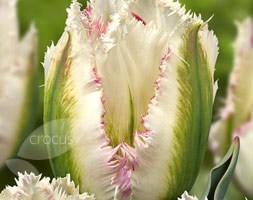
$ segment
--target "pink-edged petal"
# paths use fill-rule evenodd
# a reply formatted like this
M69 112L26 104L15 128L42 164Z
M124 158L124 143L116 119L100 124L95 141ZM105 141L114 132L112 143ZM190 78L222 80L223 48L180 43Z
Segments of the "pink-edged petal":
M253 47L252 43L253 33L253 18L248 18L243 21L237 23L238 31L238 35L234 47L235 51L234 56L235 56L234 65L232 73L230 77L229 92L228 96L231 95L233 99L234 113L233 119L234 127L236 127L246 120L249 119L251 110L253 109L253 93L252 95L253 87L253 64L252 66L253 60Z
M119 26L112 31L111 38L114 42L114 46L103 54L103 60L97 60L97 72L99 77L101 77L101 82L103 90L103 98L105 101L105 108L106 112L104 118L106 131L112 140L112 144L115 146L122 142L126 142L129 144L133 144L133 136L135 131L140 130L144 130L141 123L142 117L147 112L150 99L155 95L154 86L155 82L159 75L159 70L161 59L168 50L168 38L166 34L158 30L152 23L144 25L139 21L134 18L130 19L126 18L121 18L119 22ZM109 33L106 37L108 38Z
M111 200L114 195L114 186L110 184L115 169L109 166L109 162L113 154L113 149L108 146L108 140L103 130L102 119L103 112L102 95L102 91L96 77L94 70L95 64L85 27L81 26L82 21L81 16L80 5L74 2L68 12L72 20L67 23L66 31L56 46L51 48L44 64L46 70L45 95L45 113L44 118L46 122L58 120L65 120L64 125L55 123L54 126L46 127L46 134L50 137L57 136L61 138L69 138L67 143L61 146L52 144L49 148L50 154L54 155L54 151L58 151L58 148L66 148L66 146L71 145L71 150L64 154L56 158L52 158L51 163L56 176L63 176L70 172L75 183L80 185L81 191L85 191L94 193L97 199Z
M239 128L242 124L249 120L253 106L253 65L253 47L252 43L253 31L253 20L250 18L248 18L243 21L237 24L238 30L238 35L234 47L235 51L234 56L234 66L230 77L227 97L225 101L225 105L220 111L219 115L220 119L213 124L210 134L210 148L214 151L215 155L215 159L218 161L221 157L228 149L232 139L232 135L235 129Z
M203 157L211 120L213 97L213 66L208 62L209 58L209 50L205 50L206 45L201 38L208 30L199 28L201 24L195 23L189 28L178 46L180 54L177 55L172 51L161 67L163 76L159 81L156 96L151 102L149 106L149 114L144 119L144 125L148 133L146 137L141 133L136 135L136 154L139 161L139 166L133 173L133 177L132 181L133 187L133 197L137 199L141 198L150 199L172 199L178 196L186 189L190 189L196 176ZM215 36L211 36L212 43L217 44L217 40Z

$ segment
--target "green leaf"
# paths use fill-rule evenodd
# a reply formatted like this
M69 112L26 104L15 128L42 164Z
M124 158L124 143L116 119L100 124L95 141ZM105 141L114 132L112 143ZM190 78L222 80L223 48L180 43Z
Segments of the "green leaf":
M228 188L230 182L234 173L234 172L238 158L240 145L239 139L240 138L236 137L233 142L233 143L227 153L219 164L212 169L209 176L209 179L206 190L201 199L202 200L204 200L206 196L209 200L215 199L213 200L220 200L224 199L224 197Z

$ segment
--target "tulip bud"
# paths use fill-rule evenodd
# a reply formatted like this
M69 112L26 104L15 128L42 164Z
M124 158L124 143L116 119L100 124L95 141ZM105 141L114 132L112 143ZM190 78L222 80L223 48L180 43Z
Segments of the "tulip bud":
M29 132L34 120L34 103L36 102L34 92L36 85L34 84L36 71L36 56L37 40L35 28L32 25L28 32L21 41L19 41L16 13L16 0L0 0L0 44L1 42L0 51L0 98L0 166L12 155L24 136L29 133Z
M70 172L74 181L80 185L82 191L94 193L97 199L109 200L114 199L175 199L185 191L191 188L198 173L205 151L212 115L212 105L217 87L214 83L213 73L218 52L217 40L212 31L208 30L207 24L194 14L186 13L185 9L177 2L158 0L105 1L99 0L89 2L86 9L81 11L78 3L74 0L69 10L65 31L56 46L52 45L45 56L45 101L44 120L48 125L45 130L47 136L71 137L73 142L69 151L56 158L51 157L51 165L56 176L63 176ZM49 145L49 154L53 155L59 151L59 146ZM66 123L47 123L64 119Z

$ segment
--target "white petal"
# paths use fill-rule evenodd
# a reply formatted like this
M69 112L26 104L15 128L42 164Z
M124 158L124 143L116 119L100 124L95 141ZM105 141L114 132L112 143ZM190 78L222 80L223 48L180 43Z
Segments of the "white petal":
M195 196L193 196L189 195L187 191L185 191L181 197L182 198L178 198L178 200L197 200L199 199ZM206 200L208 200L206 196L205 199Z
M210 66L212 74L214 74L216 60L217 60L219 48L218 50L218 40L216 36L213 31L209 31L207 25L205 25L202 29L200 36L200 39L203 45L203 47L206 51L208 62ZM215 88L217 89L217 82ZM215 92L216 94L216 91Z
M190 196L186 190L181 197L182 198L178 198L178 200L197 200L199 199L195 196Z
M240 152L235 172L236 179L241 188L245 191L247 195L253 196L252 186L253 184L253 161L252 156L253 136L253 120L252 118L251 122L246 123L239 128L234 134L234 136L239 136L241 145L240 146Z
M111 137L114 146L124 141L130 144L133 142L133 135L135 131L144 129L141 124L142 116L146 114L148 107L149 100L154 96L154 84L159 75L159 70L161 59L167 53L168 44L166 34L159 31L151 24L145 26L141 23L134 19L130 21L122 22L122 27L121 25L114 31L115 37L115 46L105 54L103 60L97 60L97 66L98 74L102 79L103 97L105 100L105 108L106 112L105 119L105 126L107 134Z
M189 174L193 175L197 171L198 165L203 157L204 148L207 139L211 117L211 108L213 100L213 73L212 66L207 62L209 54L207 50L203 48L204 44L193 39L199 38L187 32L191 37L180 42L179 46L181 54L177 55L171 52L163 65L164 70L163 75L159 82L156 97L150 102L148 115L144 119L144 126L149 133L147 137L137 134L137 138L141 136L141 138L136 145L137 157L139 160L139 166L133 173L133 191L134 198L156 199L161 198L175 198L174 195L180 192L180 188L189 188L191 183L186 183L189 179ZM186 52L192 52L188 57ZM197 73L200 79L195 79ZM193 61L195 58L200 61L197 62ZM187 179L184 173L184 170L187 174ZM196 91L196 84L199 89ZM197 153L191 152L197 150ZM198 46L193 49L194 45ZM201 35L201 32L196 34Z
M53 43L53 41L50 47L47 47L47 51L46 51L43 64L45 75L46 76L47 76L48 70L48 68L50 65L51 60L53 57L55 49L55 47Z
M16 0L0 0L0 29L1 33L0 38L0 60L1 58L0 67L0 74L1 74L10 68L14 63L14 59L15 59L17 55L16 55L18 47L18 39L19 35L18 32L18 28L16 12Z
M220 111L219 115L220 119L213 124L210 134L210 148L214 151L216 160L220 160L220 156L222 156L228 149L232 139L233 132L250 118L250 115L253 108L253 66L253 46L252 42L253 34L253 19L247 18L242 22L238 24L238 34L235 45L235 57L233 70L230 76L228 91L227 97L225 101L225 106Z
M185 8L180 6L182 5L178 2L174 2L170 0L133 0L129 8L131 13L135 14L141 18L145 23L149 23L152 21L159 28L165 31L172 32L182 23L185 19L190 17L189 15L185 15Z
M77 8L74 2L69 13L72 20L66 28L66 31L56 46L51 58L51 62L46 62L50 66L45 66L47 73L45 88L45 99L46 103L45 114L46 121L69 118L66 120L70 127L69 129L63 129L63 132L58 133L55 126L53 130L46 133L50 135L64 134L71 137L71 141L73 141L73 147L69 154L63 155L58 158L53 159L54 165L54 171L57 176L63 176L71 171L73 179L81 186L81 191L92 191L98 199L112 199L114 192L114 187L110 185L112 174L114 170L108 164L113 152L111 147L108 147L108 140L102 128L103 105L101 100L102 94L98 80L94 71L95 64L92 49L89 43L86 32L85 27L80 26L80 22L82 15L81 10ZM50 148L52 152L56 150L54 145Z
M130 13L139 19L143 20L144 23L148 23L153 22L156 27L161 30L166 32L170 37L170 47L174 49L175 53L180 53L175 51L179 48L175 45L178 45L182 35L187 28L194 22L202 23L201 17L197 17L189 12L186 13L185 7L181 5L178 1L166 0L132 0L129 6Z
M97 19L100 17L102 17L105 22L109 20L111 15L115 14L119 9L118 5L120 2L121 1L111 0L102 0L104 1L98 0L91 0L86 9L86 10L90 16L91 18L95 18Z
M67 176L63 178L59 178L55 179L52 180L52 186L55 188L59 189L61 191L65 191L65 193L71 195L69 194L74 195L79 195L79 189L75 187L75 183L70 179L70 174L67 174Z
M236 127L249 118L250 112L253 108L253 76L253 44L252 40L253 36L253 19L247 18L242 22L238 24L238 34L237 39L235 45L235 59L234 64L233 71L230 78L229 93L233 96L234 110L235 113L234 118L234 127Z
M20 127L25 115L29 113L29 107L25 106L25 99L30 97L27 92L30 88L29 87L29 80L33 78L34 74L36 59L36 52L37 44L36 31L34 27L32 27L25 36L21 42L16 44L16 53L12 55L14 56L8 63L8 67L9 68L0 73L4 73L0 78L0 142L0 166L8 158L13 151L18 141L22 135L22 130L20 130Z
M11 200L16 199L29 200L33 199L34 200L46 200L50 199L61 200L95 200L94 195L89 196L87 193L79 194L78 189L75 189L74 183L70 181L70 176L63 178L54 179L52 185L50 182L50 178L45 178L41 179L41 175L37 176L32 173L27 175L26 171L24 174L19 173L19 176L17 181L17 186L12 187L8 186L0 193L0 200Z

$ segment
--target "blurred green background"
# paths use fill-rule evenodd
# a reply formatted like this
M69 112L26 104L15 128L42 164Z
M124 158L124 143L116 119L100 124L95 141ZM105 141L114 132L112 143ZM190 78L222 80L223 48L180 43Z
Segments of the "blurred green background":
M217 63L215 76L219 81L219 90L215 105L215 113L220 106L222 97L224 97L228 79L228 75L233 64L233 41L236 36L235 20L241 20L250 15L253 16L253 0L183 0L180 2L186 5L187 10L191 10L197 13L201 13L203 20L208 20L213 14L214 16L209 24L210 29L213 29L219 40L219 44L220 52ZM47 48L52 42L56 43L60 37L64 29L66 16L66 9L70 4L71 0L19 0L18 5L18 12L21 36L25 34L32 21L38 29L39 45L39 58L38 62L40 74L38 78L39 82L38 86L43 85L44 73L42 65L44 54ZM43 108L43 87L39 87L39 96L40 102L39 102L36 127L42 125L43 118L42 114ZM39 171L48 176L52 175L47 161L39 162L39 161L32 163L37 167ZM5 184L13 184L13 178L4 179L3 177L0 177L0 189L1 191ZM230 193L234 196L230 199L244 199L242 194L235 194L235 190L230 189ZM5 168L4 172L5 176L15 176ZM84 0L79 0L85 7L86 1ZM202 171L206 171L204 167ZM208 155L206 160L208 161Z

